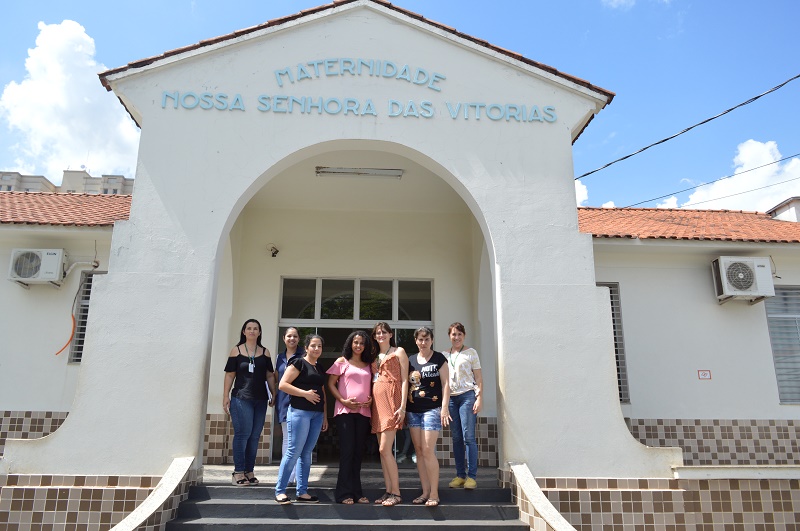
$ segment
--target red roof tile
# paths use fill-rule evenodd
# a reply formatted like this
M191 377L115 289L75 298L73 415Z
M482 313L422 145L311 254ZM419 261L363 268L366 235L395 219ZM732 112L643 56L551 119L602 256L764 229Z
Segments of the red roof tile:
M143 67L169 57L235 38L250 33L277 26L311 15L336 8L358 0L336 0L331 3L304 10L296 14L270 20L265 23L236 31L231 33L165 52L160 55L134 61L125 66L108 70L99 74L101 82L110 92L112 90L106 77L134 68ZM527 58L516 52L510 51L459 31L449 26L430 20L419 14L394 5L384 0L368 0L387 8L473 43L557 76L601 94L608 98L608 105L616 95L612 92L593 85L587 81L567 74L547 65Z
M29 192L0 192L0 224L58 225L63 226L111 226L117 220L128 219L130 213L131 195L102 195Z
M629 209L579 208L578 213L580 232L589 233L598 238L629 238L652 239L698 240L781 243L800 243L800 223L772 219L767 213L721 210L660 209Z
M599 238L625 238L726 241L778 243L800 243L800 223L776 220L763 213L754 212L719 210L645 209L617 209L580 207L578 213L580 230ZM24 192L0 192L0 224L58 225L63 226L111 226L116 221L130 218L131 195L101 195Z

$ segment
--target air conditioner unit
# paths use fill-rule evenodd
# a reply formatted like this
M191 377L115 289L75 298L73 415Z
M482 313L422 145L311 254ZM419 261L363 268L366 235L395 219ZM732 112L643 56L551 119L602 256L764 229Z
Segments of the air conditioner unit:
M57 283L62 281L64 274L67 259L67 255L63 249L13 249L8 274L8 280L26 284L43 283Z
M742 257L722 256L712 261L712 271L716 295L720 304L736 299L744 299L754 304L768 297L775 296L771 263L770 257Z

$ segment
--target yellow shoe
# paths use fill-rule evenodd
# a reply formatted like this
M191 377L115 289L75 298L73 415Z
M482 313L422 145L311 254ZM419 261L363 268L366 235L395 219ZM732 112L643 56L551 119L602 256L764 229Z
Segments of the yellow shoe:
M471 478L467 478L463 485L464 490L465 489L474 489L478 486L476 480Z
M450 481L449 486L451 488L460 488L464 486L467 480L463 478L457 477ZM474 479L473 482L474 484Z

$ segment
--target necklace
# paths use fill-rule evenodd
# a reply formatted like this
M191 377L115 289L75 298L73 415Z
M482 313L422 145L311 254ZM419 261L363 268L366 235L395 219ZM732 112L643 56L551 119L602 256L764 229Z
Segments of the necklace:
M390 345L389 347L385 353L379 352L378 359L378 365L380 368L380 366L385 360L388 356L392 348Z
M248 347L246 343L245 344L245 349L248 356L251 364L254 363L254 358L257 351L258 346L256 345L253 350L252 355L250 352Z
M454 353L452 352L452 348L451 346L450 352L450 356L448 360L448 361L453 368L455 368L455 364L457 360L458 355L461 353L464 347L463 344L462 345L458 352Z

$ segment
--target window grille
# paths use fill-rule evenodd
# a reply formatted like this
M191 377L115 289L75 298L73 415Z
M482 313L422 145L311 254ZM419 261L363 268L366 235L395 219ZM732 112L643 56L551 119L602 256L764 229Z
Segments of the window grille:
M781 287L775 286L775 296L765 300L765 305L780 402L788 404L800 403L800 287Z
M622 324L621 305L619 283L597 283L597 286L609 287L612 315L613 331L619 398L621 403L630 403L629 389L626 364L624 342L624 337Z
M89 312L90 299L94 276L100 274L104 274L104 272L90 271L83 271L81 277L81 282L76 302L75 315L76 327L70 350L69 363L81 363L83 350L86 334Z

